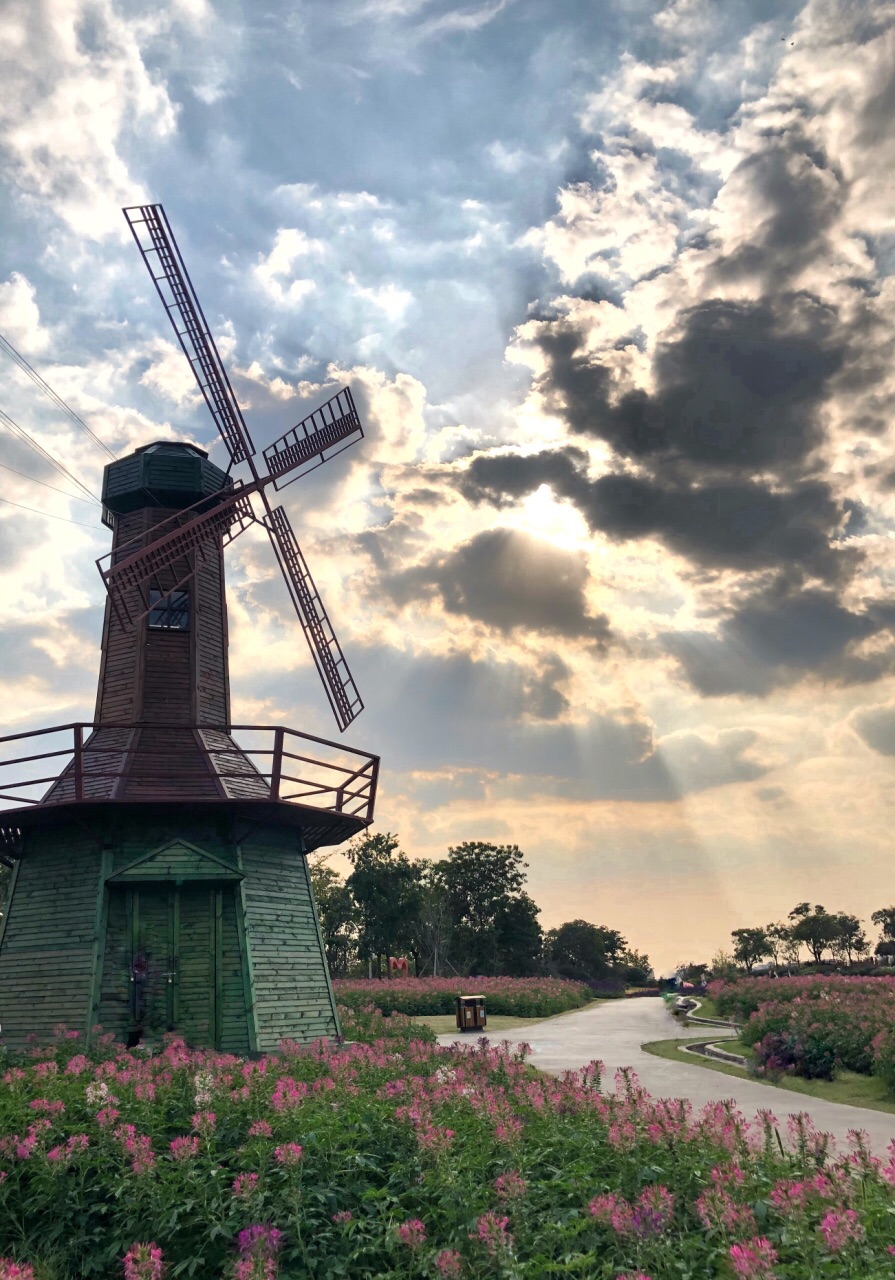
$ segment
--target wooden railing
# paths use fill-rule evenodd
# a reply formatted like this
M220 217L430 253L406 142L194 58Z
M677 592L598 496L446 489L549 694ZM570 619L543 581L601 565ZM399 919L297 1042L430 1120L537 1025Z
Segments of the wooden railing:
M150 800L189 800L195 787L197 798L295 803L371 821L375 802L379 757L283 726L238 725L169 725L152 723L110 724L78 722L0 737L0 810L79 802Z

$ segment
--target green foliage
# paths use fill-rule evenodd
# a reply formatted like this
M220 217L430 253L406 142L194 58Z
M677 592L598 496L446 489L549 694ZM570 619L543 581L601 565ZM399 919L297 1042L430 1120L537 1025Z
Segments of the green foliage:
M319 914L328 966L333 976L342 976L348 972L356 947L359 912L350 889L335 870L321 861L309 863L310 877Z
M457 969L467 973L497 974L508 971L508 964L512 964L516 973L536 969L541 947L541 932L536 920L538 910L523 891L526 865L518 846L471 841L449 848L447 859L436 864L435 871L444 887L452 924L451 964Z
M771 954L768 937L764 929L758 928L740 928L732 931L733 951L734 958L746 968L747 973L751 973L754 964Z
M545 955L549 968L565 978L582 981L592 981L604 978L623 966L623 958L627 950L627 942L618 931L577 919L548 932L545 941Z
M411 861L399 848L397 836L387 833L363 837L348 846L345 854L354 867L345 884L355 904L358 927L358 949L361 957L378 961L381 956L416 951L416 925L422 894L421 882L422 870L420 865Z
M816 963L821 963L824 951L830 948L839 933L839 926L836 918L818 903L812 911L809 903L804 902L797 905L788 915L793 922L791 932L793 939L806 945Z
M387 1014L396 1011L411 1016L454 1014L456 997L461 994L485 994L487 1014L521 1017L549 1017L583 1006L595 997L584 984L546 977L528 978L494 977L475 978L472 992L468 978L410 978L389 980L348 979L334 982L336 997L339 1003L356 1010L372 1005Z

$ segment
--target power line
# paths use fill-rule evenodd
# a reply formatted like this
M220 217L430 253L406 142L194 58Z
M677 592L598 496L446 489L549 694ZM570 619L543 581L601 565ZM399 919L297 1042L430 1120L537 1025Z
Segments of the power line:
M89 438L111 458L115 459L115 454L101 441L87 425L58 395L32 367L4 336L0 333L0 350L14 361L47 396L60 409L81 429L87 434Z
M63 521L84 527L95 529L99 526L92 524L73 520L68 517L57 515L26 506L22 504L0 497L0 501L7 504L34 514Z
M85 494L93 500L98 501L95 495L62 464L40 445L4 411L0 408L0 420L11 432L25 443L47 462L79 488Z
M78 495L71 494L55 486L49 484L25 473L19 471L0 462L0 468L8 471L21 477L43 486L72 500L78 500L84 502L90 502L96 505L100 505L97 499L92 498L85 498Z

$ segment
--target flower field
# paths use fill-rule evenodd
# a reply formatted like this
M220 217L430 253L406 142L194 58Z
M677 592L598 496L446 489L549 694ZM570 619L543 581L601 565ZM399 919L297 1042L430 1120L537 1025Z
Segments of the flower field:
M753 1047L758 1068L769 1074L789 1073L812 1079L832 1079L837 1068L881 1076L895 1093L895 978L853 978L833 975L771 980L756 979L710 985L709 993L722 1013L745 1021L739 1039Z
M486 1044L452 1051L423 1040L403 1018L346 1012L347 1031L373 1042L300 1048L285 1041L277 1055L253 1061L189 1049L174 1038L152 1057L106 1042L85 1052L74 1035L60 1031L55 1044L3 1064L0 1104L0 1278L155 1280L180 1276L238 1280L320 1278L577 1277L581 1280L731 1280L736 1277L770 1280L881 1280L895 1271L895 1143L887 1162L871 1157L857 1134L851 1151L839 1156L803 1115L779 1128L768 1114L754 1127L722 1103L693 1115L687 1104L650 1099L627 1074L603 1091L598 1063L558 1080L533 1073L520 1053Z
M498 977L452 978L411 978L390 979L342 979L333 982L339 1004L355 1010L371 1003L386 1013L396 1011L409 1016L454 1014L456 996L463 994L481 994L487 997L487 1012L496 1015L523 1017L548 1017L580 1007L594 999L594 993L583 983L553 978L518 978Z

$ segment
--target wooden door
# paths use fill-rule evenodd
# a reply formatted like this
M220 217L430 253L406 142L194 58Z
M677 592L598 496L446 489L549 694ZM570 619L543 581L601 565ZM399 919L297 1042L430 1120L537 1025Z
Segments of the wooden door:
M204 883L166 883L111 886L99 1021L131 1044L157 1043L166 1032L178 1032L191 1044L216 1046L220 1039L221 997L220 993L222 889Z

